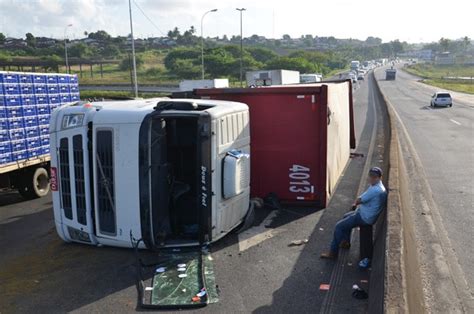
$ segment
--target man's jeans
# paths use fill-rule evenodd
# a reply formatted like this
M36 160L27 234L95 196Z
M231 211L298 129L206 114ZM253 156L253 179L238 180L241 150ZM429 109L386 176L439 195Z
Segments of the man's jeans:
M345 213L344 218L338 221L335 227L333 239L331 245L331 252L336 253L338 252L339 246L342 241L346 241L350 243L351 230L355 227L367 225L362 219L360 215L357 211Z

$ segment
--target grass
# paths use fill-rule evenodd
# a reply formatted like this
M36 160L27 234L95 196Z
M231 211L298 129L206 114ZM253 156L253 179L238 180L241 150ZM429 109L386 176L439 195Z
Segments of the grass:
M343 69L334 69L332 70L323 77L324 79L331 78L333 76L335 76L339 74L340 73L346 72L351 68L348 66Z
M418 76L424 79L423 82L427 84L449 90L467 93L474 94L474 79L466 81L464 80L445 79L445 77L474 77L474 66L454 65L445 66L428 64L416 64L404 68L405 71Z
M138 85L178 86L180 80L167 72L163 62L169 50L146 50L148 51L138 52L137 56L143 60L143 63L137 70ZM103 85L126 84L131 84L131 74L129 70L124 70L120 69L120 64L127 55L117 57L117 64L104 64L102 67L102 77L99 65L94 65L92 69L92 77L90 66L86 64L82 65L82 78L80 75L80 69L79 65L75 65L71 66L71 73L78 74L80 85ZM329 78L336 75L341 72L348 70L348 68L343 69L335 69L326 74L324 77ZM233 78L229 78L230 87L239 87L240 83L238 79ZM65 66L60 66L59 72L64 73L66 72Z
M443 80L429 79L425 79L427 80L423 80L423 83L442 88L442 89L460 92L472 94L474 94L474 84L472 83L467 83L452 81Z
M134 98L134 94L132 92L124 91L115 91L93 90L84 90L80 92L81 100L96 99L102 99L100 98L109 99L129 99ZM168 94L160 93L139 93L139 98L150 98L170 96Z
M166 72L164 65L164 59L166 55L166 51L154 50L147 51L138 53L136 54L144 60L143 65L137 69L138 84L144 85L142 84L158 85L178 85L179 80L169 76ZM93 75L91 78L90 67L86 65L82 65L83 76L78 78L81 85L93 85L126 84L130 84L131 80L131 75L129 70L120 70L120 64L107 64L103 66L103 78L100 74L100 67L97 65L93 67ZM71 66L71 72L80 75L80 70L79 66Z

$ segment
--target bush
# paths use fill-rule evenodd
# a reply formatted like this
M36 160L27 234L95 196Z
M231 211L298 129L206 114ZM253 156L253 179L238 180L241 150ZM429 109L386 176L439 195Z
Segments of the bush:
M133 66L132 65L132 61L131 56L129 59L129 56L126 56L121 62L119 67L121 71L126 71L130 70ZM137 69L141 68L143 66L144 62L143 58L141 56L137 55L136 56L136 65Z
M162 76L164 74L164 70L160 68L154 67L147 69L144 74L146 75L144 76L149 76L158 77Z
M280 57L267 63L267 68L270 70L278 69L282 69L298 71L302 73L315 73L320 72L320 68L317 64L309 62L308 60L302 57Z

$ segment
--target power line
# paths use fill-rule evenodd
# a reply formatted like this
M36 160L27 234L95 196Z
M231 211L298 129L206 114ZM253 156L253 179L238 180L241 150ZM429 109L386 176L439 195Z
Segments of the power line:
M135 5L143 15L162 35L166 35L165 34L145 13L135 0L133 0L133 1Z

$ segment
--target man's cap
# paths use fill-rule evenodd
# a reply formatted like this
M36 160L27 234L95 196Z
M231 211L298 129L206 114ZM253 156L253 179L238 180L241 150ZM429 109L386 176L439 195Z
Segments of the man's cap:
M369 175L375 175L379 177L381 177L383 173L381 168L379 167L372 167L369 171Z

